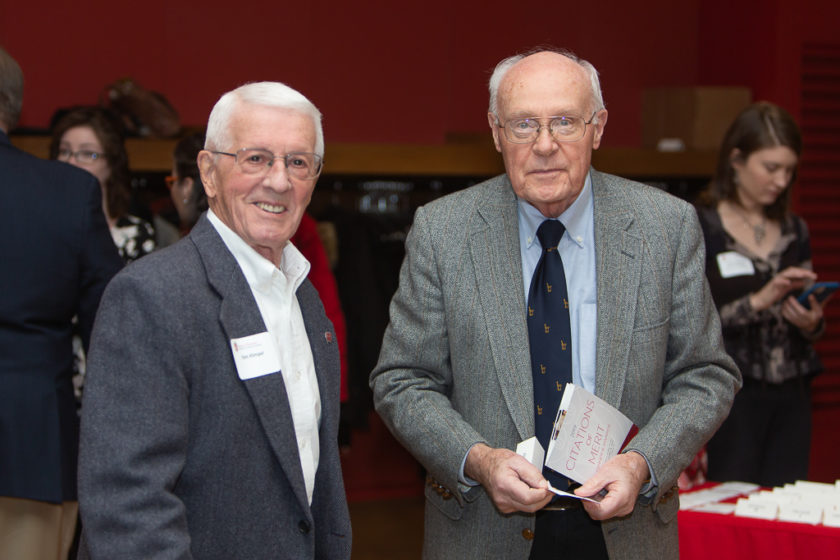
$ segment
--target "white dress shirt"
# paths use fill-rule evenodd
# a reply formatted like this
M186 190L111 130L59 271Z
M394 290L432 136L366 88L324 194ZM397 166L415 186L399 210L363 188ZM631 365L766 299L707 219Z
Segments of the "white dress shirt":
M251 289L271 339L275 342L290 406L308 500L311 505L320 452L319 439L319 428L321 416L321 404L314 362L298 300L294 294L309 272L310 264L292 243L288 242L283 251L280 268L259 254L209 210L208 218L238 263Z

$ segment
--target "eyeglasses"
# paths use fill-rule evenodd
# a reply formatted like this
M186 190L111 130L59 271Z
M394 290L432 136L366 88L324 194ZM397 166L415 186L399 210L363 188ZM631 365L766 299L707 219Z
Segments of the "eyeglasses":
M283 160L285 166L288 171L289 175L297 179L310 179L318 176L322 169L322 158L318 154L303 152L293 152L285 154L277 155L268 150L255 148L243 148L234 153L210 150L211 153L230 156L235 158L235 162L243 173L251 175L266 175L277 159Z
M172 189L178 181L178 178L174 176L170 175L171 176L166 176L164 180L165 180L166 186L168 190L172 190Z
M497 122L497 126L504 129L505 136L509 142L523 144L534 142L538 138L542 128L546 126L553 139L558 142L576 142L584 136L587 125L592 123L597 112L595 111L587 122L582 117L565 115L559 116L551 116L543 118L535 117L519 118L509 120L502 125ZM548 125L543 125L540 121L548 120Z
M66 148L62 148L58 150L57 158L58 160L68 162L71 158L75 158L78 163L87 164L93 163L106 155L103 153L91 150L86 150L72 151Z

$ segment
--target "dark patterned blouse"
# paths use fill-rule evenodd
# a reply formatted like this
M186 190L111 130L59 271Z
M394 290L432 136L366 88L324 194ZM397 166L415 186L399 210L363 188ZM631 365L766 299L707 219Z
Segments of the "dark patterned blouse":
M762 311L753 310L748 296L762 287L778 272L790 266L812 269L809 235L805 221L791 214L781 225L781 236L766 260L758 256L737 241L725 231L717 211L711 208L697 208L706 244L706 271L713 297L720 314L725 346L745 377L776 384L801 376L813 376L823 369L811 343L823 334L824 322L812 333L805 332L782 318L781 301Z
M121 257L126 264L135 260L153 251L156 247L154 228L149 222L130 214L126 214L118 219L115 225L111 230L112 237Z

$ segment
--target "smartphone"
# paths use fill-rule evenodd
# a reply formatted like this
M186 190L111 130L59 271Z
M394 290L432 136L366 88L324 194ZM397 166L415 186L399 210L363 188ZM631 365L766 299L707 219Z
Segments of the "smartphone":
M806 308L810 308L809 299L810 294L814 294L819 302L822 302L830 295L840 287L840 283L832 281L833 282L817 282L801 294L798 298L798 302Z

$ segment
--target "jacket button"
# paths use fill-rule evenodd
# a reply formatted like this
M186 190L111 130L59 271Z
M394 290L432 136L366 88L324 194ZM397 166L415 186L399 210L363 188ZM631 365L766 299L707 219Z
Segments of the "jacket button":
M308 522L304 520L301 520L298 525L299 531L303 534L307 534L310 530L310 526Z
M527 528L522 530L522 535L524 539L529 540L529 541L534 539L534 532L530 529Z

